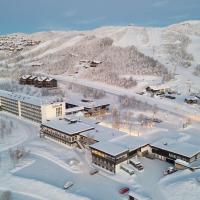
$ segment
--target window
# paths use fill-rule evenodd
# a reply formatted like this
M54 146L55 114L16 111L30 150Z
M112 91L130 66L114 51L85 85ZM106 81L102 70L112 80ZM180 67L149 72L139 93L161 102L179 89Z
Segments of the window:
M56 107L56 117L62 116L62 107L58 107L57 109Z

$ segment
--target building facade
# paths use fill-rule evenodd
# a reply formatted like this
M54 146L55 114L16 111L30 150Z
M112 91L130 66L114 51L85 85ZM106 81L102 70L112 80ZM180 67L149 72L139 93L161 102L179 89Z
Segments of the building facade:
M1 110L3 110L11 113L17 115L19 115L19 102L16 100L5 96L1 96L3 97L0 97L0 104Z
M19 83L23 85L34 85L35 87L44 88L42 87L49 88L53 88L57 87L57 80L53 78L44 77L40 77L29 75L24 75L19 78Z
M83 123L79 122L72 122L68 120L64 119L60 120L50 120L46 122L41 124L41 128L40 133L41 137L48 137L54 140L64 144L68 146L74 147L85 148L83 147L79 140L79 136L81 133L89 131L94 129L93 127Z
M45 80L45 87L48 88L53 88L57 87L57 80L56 79L48 78Z
M40 135L42 137L47 137L56 141L64 144L68 146L74 147L78 147L78 144L77 143L79 134L77 133L72 134L68 134L59 130L55 129L51 127L49 127L46 125L42 124L41 126Z
M21 116L30 120L34 121L38 123L42 123L42 115L41 106L35 105L29 103L23 102L20 103L21 107Z
M27 96L15 93L0 90L0 104L1 110L17 115L17 116L25 118L38 123L41 123L51 119L61 118L64 117L65 111L65 106L64 102L46 102L42 100L39 98Z
M110 141L106 141L102 142L98 142L90 146L92 158L92 163L113 173L116 173L116 171L119 165L123 162L128 160L129 156L129 150L126 146L122 146Z
M21 77L20 76L19 83L23 85L28 84L28 79L32 76L30 75L25 75Z
M161 140L156 142L150 145L151 149L150 147L149 153L153 155L155 158L169 162L174 164L176 159L189 163L191 163L200 158L200 148L191 144L182 142L183 143L178 143L170 140L164 139Z

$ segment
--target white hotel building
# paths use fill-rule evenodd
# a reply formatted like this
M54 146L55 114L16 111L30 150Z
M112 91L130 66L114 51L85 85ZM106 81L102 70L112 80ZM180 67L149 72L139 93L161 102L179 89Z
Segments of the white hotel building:
M34 121L38 123L42 123L48 120L56 118L61 118L64 116L65 106L64 102L49 102L40 99L40 98L24 95L19 94L11 92L5 91L0 90L0 106L1 110L9 112L18 116L21 117Z

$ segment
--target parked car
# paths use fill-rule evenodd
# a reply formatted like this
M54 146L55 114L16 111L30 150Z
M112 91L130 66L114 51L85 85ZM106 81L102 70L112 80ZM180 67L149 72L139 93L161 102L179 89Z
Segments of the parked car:
M144 169L144 168L141 162L140 163L137 159L133 158L129 160L129 163L140 171Z
M95 168L94 168L90 170L90 175L93 175L99 172L99 170Z
M146 94L143 92L138 92L137 94L142 95Z
M125 164L121 164L120 166L120 170L121 169L130 175L133 175L134 173L134 171L129 165Z
M176 99L176 97L168 95L165 95L165 98L172 99Z
M128 187L124 187L120 189L119 192L120 194L124 194L128 192L129 192L129 188Z
M74 185L72 181L67 181L64 186L64 189L67 189Z
M177 171L178 170L174 167L169 167L168 169L164 170L163 174L166 175L172 174L173 173Z
M152 121L156 123L161 123L163 121L157 118L153 118Z
M184 101L188 104L197 104L198 103L197 99L188 99L186 97Z

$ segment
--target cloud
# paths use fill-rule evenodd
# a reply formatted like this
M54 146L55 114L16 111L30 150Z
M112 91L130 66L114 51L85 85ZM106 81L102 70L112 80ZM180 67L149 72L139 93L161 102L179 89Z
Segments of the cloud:
M91 19L93 18L89 19L85 19L77 21L78 24L90 24L98 22L103 20L107 17L103 16L102 16L100 17L95 18Z
M169 2L168 0L160 0L155 2L154 2L152 6L155 7L159 8L162 7L166 6Z

